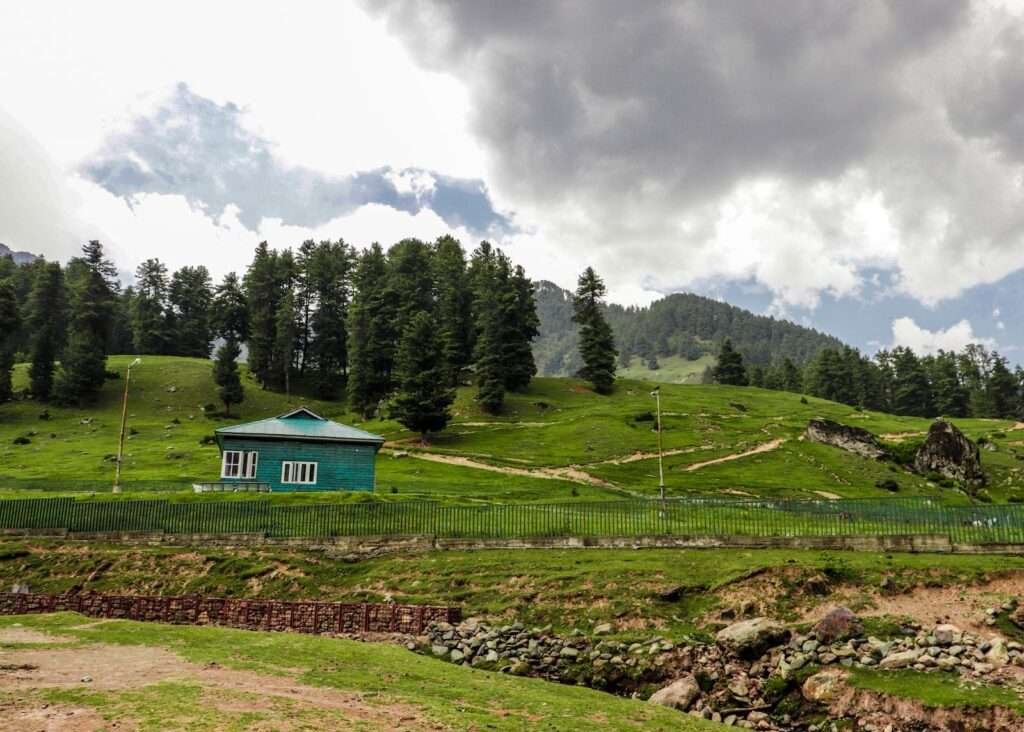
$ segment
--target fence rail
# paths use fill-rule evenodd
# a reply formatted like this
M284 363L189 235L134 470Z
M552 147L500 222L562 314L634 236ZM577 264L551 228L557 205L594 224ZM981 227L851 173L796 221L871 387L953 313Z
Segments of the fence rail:
M280 505L262 501L237 501L178 503L161 500L87 501L70 498L0 500L0 530L64 529L73 532L162 532L170 534L261 534L271 537L335 537L432 535L442 538L504 539L577 536L581 537L682 536L689 535L771 537L895 536L941 533L956 543L1024 543L1024 505L951 506L928 498L822 500L790 500L705 498L530 504L447 505L421 501L344 504Z

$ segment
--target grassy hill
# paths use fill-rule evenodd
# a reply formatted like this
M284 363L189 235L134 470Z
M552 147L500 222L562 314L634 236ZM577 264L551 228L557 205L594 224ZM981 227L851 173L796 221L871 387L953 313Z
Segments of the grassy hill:
M602 500L657 491L656 439L649 382L622 379L611 396L596 396L582 381L539 377L525 393L509 395L505 413L497 417L483 413L473 401L474 389L460 388L451 426L426 447L393 420L374 420L359 425L390 440L378 460L378 487L374 494L272 496L271 500L382 500L429 499L449 502ZM808 419L819 416L861 426L889 439L919 439L929 421L858 410L825 400L754 388L665 384L662 389L666 482L669 494L748 495L807 497L879 497L892 495L875 484L890 478L898 483L898 495L930 495L965 501L955 492L892 465L870 461L799 439ZM209 362L195 358L147 357L133 375L124 476L128 497L141 490L175 492L178 499L194 499L181 491L192 481L215 479L219 472L218 450L214 444L201 444L218 426L276 415L302 403L339 422L358 422L343 404L262 391L247 377L246 401L231 420L219 418ZM0 493L107 491L113 475L123 380L110 379L95 406L67 409L22 400L0 406ZM991 478L987 496L993 500L1024 500L1024 482L1017 453L1024 459L1024 432L1015 432L1013 422L975 419L956 422L970 437L989 439L982 458ZM109 369L123 372L130 356L110 358ZM15 373L15 388L26 386L26 367L20 364Z

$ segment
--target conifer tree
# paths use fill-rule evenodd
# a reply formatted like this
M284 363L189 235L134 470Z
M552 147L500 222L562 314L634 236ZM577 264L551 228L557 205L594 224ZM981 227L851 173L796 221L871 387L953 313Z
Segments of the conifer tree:
M391 407L391 415L407 428L421 434L421 441L425 442L427 433L443 430L450 419L450 406L454 400L455 392L445 381L445 372L436 325L429 313L421 312L412 317L401 338L397 352L395 365L397 392Z
M1018 382L1008 367L1006 359L994 353L986 386L988 394L988 401L993 411L988 416L1003 419L1016 419L1019 415L1017 411L1018 395Z
M517 266L507 281L509 312L506 317L505 354L506 371L505 376L505 387L511 391L518 391L526 388L537 371L532 349L532 343L539 333L539 320L537 314L533 282L526 277L525 270L521 266Z
M336 243L324 241L310 252L307 267L309 284L316 307L310 319L312 333L309 347L309 356L317 367L317 391L321 398L332 399L337 397L348 369L347 320L351 296L351 283L353 264L353 254L351 248L340 238Z
M244 390L237 361L240 354L240 344L248 335L248 307L237 275L233 272L226 275L220 285L216 288L212 309L211 326L215 334L224 339L224 343L217 349L213 371L213 378L218 387L218 395L225 407L225 414L230 416L232 405L241 404L244 400Z
M69 261L66 278L69 284L70 316L68 341L63 354L54 391L56 401L65 404L78 404L95 396L103 385L106 373L107 342L111 330L113 307L117 293L116 268L105 258L102 245L99 241L93 240L83 247L83 256Z
M894 375L893 409L897 414L924 417L932 416L934 409L931 389L926 372L918 358L910 348L899 347L892 350Z
M583 365L576 376L590 381L595 391L601 394L610 393L614 385L617 353L612 332L602 312L603 298L607 292L604 283L591 267L587 267L580 276L574 298L574 309L573 322L579 326L579 347Z
M218 387L218 396L224 405L226 416L230 416L232 405L241 404L244 400L244 389L241 379L237 360L240 354L240 347L234 337L230 337L218 348L213 368L213 378Z
M31 364L29 370L30 391L36 399L47 401L51 397L54 380L55 362L63 346L66 335L66 307L63 270L58 262L43 264L37 271L28 303L28 326L30 333L30 350Z
M249 309L248 363L251 371L264 389L277 382L273 359L276 336L277 313L281 295L277 252L268 248L267 242L261 242L257 247L253 261L244 277L244 290Z
M386 289L388 301L393 304L394 317L393 330L397 337L401 337L412 318L422 312L434 313L432 265L432 251L430 246L417 239L404 239L391 247L387 254L387 270Z
M173 273L168 290L169 309L173 324L173 337L167 352L177 355L204 358L209 358L213 338L211 309L213 298L213 292L209 272L205 266L185 266Z
M17 298L14 285L10 280L0 280L0 402L9 401L13 397L12 382L12 374L14 363L16 342L20 327L20 317Z
M297 318L294 294L288 289L280 301L276 314L275 333L275 340L273 348L273 368L280 376L286 395L290 397L291 375L294 365L297 341Z
M937 414L950 417L964 417L968 415L970 396L968 390L962 382L958 369L956 355L951 352L940 351L934 359L931 377L934 392L935 410Z
M742 355L733 348L731 340L726 338L721 345L716 364L712 370L712 377L716 383L726 385L744 386L748 385L748 377Z
M782 387L783 390L795 393L799 393L803 391L803 378L799 368L795 364L789 357L785 357L782 362L780 370Z
M380 245L375 243L361 255L354 276L355 289L349 312L348 352L349 364L348 390L350 407L367 418L373 414L378 403L391 392L395 342L395 315L394 293L388 285L387 261Z
M437 300L436 307L441 353L446 369L446 382L453 387L458 384L462 373L472 361L473 326L472 313L473 296L464 252L458 240L447 235L441 237L435 242L432 257L433 282Z
M135 296L132 322L135 352L145 354L166 354L170 352L171 335L168 320L168 292L167 267L156 258L146 260L139 265L136 272Z
M469 277L473 294L473 361L475 382L478 388L477 401L485 411L493 414L501 411L504 401L506 389L506 367L504 345L506 326L505 319L511 305L510 297L511 291L507 286L508 272L507 260L502 264L500 255L485 240L472 254L469 270Z

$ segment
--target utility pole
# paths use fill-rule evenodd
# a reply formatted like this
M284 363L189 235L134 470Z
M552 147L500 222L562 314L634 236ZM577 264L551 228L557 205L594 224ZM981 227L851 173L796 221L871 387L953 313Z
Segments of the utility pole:
M120 481L121 467L126 428L127 408L130 381L132 368L140 364L142 359L136 358L129 365L126 371L125 386L123 395L122 410L118 448L115 471L115 478L112 493L121 493Z
M650 394L656 398L657 422L658 458L659 470L659 493L661 501L665 501L665 487L663 465L662 425L660 405L660 386L654 389Z

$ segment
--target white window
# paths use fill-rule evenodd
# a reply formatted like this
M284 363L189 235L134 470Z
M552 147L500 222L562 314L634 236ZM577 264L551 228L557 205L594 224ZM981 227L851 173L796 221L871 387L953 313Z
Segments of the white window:
M255 478L258 460L258 452L254 451L249 452L235 451L223 451L221 478L232 478L251 479Z
M284 461L282 464L282 471L281 482L284 484L315 484L317 479L317 462L312 462Z

